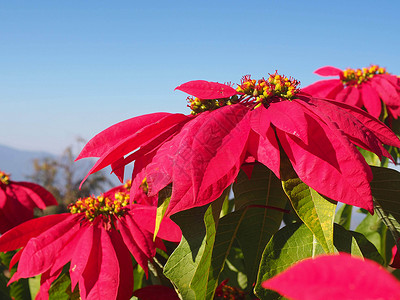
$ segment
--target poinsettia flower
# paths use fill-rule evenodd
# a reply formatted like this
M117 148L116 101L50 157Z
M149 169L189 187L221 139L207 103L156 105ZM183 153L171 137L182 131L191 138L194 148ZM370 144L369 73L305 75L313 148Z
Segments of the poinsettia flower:
M400 269L400 254L397 250L397 246L395 245L392 249L392 259L390 265L393 268Z
M115 173L122 174L124 165L135 160L133 175L133 193L137 193L139 187L145 179L147 195L152 197L172 182L172 195L165 216L197 206L201 206L211 202L220 196L225 188L233 183L244 163L252 160L264 164L280 178L281 150L285 153L300 179L318 192L334 200L361 207L373 212L372 196L369 183L372 179L371 170L355 146L360 147L382 156L391 157L381 143L400 147L400 141L388 127L361 109L331 100L314 98L300 92L298 88L299 82L274 73L267 79L255 80L246 75L237 89L237 94L227 98L218 98L220 94L215 92L221 84L206 94L215 93L215 99L188 98L189 106L192 110L192 115L158 113L137 117L112 126L96 136L85 146L78 158L93 156L101 157L89 173L93 173L110 164ZM185 92L199 95L199 85L196 81L187 83L176 88ZM217 84L210 82L209 86Z
M382 110L382 102L385 106L389 117L397 119L400 115L400 80L397 76L387 73L385 69L373 64L370 68L356 69L349 69L341 70L335 67L327 66L316 70L315 73L322 76L339 76L339 79L320 80L302 89L303 92L308 93L315 97L326 98L332 99L350 104L361 108L365 108L369 113L377 118L380 117Z
M44 188L36 184L28 182L19 182L10 180L10 176L4 172L0 171L0 233L3 233L12 228L34 217L34 208L44 209L49 206L58 204L53 195Z
M285 297L295 300L317 300L321 299L332 300L341 299L345 300L368 299L376 299L389 300L400 299L400 282L380 265L373 261L366 259L357 258L345 253L338 255L325 255L319 256L314 259L310 258L297 263L278 275L262 283L263 287L268 289L275 290Z
M179 242L181 235L179 227L169 219L163 219L157 240L153 242L154 222L156 215L156 207L147 206L136 204L129 204L129 194L121 188L115 195L109 197L104 195L80 199L69 207L70 213L46 216L28 221L10 230L0 237L0 252L8 251L23 248L12 258L11 267L19 262L17 270L11 279L10 283L22 278L27 278L41 274L41 288L37 299L47 299L50 285L60 274L64 266L70 262L69 271L72 291L78 283L81 299L130 299L133 289L133 267L131 257L131 253L138 264L148 273L148 262L156 253L156 246L164 247L160 239Z

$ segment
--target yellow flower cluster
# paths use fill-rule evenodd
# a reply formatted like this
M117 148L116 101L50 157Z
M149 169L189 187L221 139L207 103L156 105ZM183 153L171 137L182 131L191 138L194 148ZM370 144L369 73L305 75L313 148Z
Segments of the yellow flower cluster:
M102 216L104 220L108 220L113 216L122 216L124 213L124 207L129 204L129 193L121 192L117 192L115 195L115 200L108 198L103 195L95 197L92 196L90 197L78 199L75 203L69 205L69 209L72 214L84 213L86 218L90 221L92 221L98 216Z
M347 85L358 85L366 81L374 76L378 74L385 74L387 73L385 68L380 67L377 65L371 65L369 68L355 69L348 68L345 70L343 72L342 82Z
M130 179L128 180L127 180L123 186L124 190L125 189L129 192L131 188L132 184L132 180Z
M280 75L275 72L274 74L270 74L270 76L267 81L264 78L257 81L250 78L250 75L247 75L242 78L241 84L237 87L237 91L251 96L255 97L257 102L263 102L274 97L283 98L289 100L293 99L298 92L299 91L298 86L300 83L299 81Z
M8 185L10 181L9 174L3 173L5 172L0 171L0 183L5 184L3 185Z
M237 103L238 97L235 95L229 98L215 99L206 100L197 98L198 97L190 97L192 96L187 97L188 107L192 110L191 113L192 115L196 115L203 112L208 111L212 111L221 107L232 104Z

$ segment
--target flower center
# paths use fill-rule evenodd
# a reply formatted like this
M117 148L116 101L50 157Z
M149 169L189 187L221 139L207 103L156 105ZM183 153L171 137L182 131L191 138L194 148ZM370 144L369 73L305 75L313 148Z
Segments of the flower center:
M241 83L235 90L241 95L234 95L228 98L206 100L191 96L187 97L188 107L192 110L191 114L196 115L206 111L212 111L225 106L239 103L253 107L255 103L260 102L255 107L273 102L294 99L300 90L298 87L300 82L290 77L289 78L283 75L279 75L276 70L275 74L271 74L267 80L263 78L257 81L253 79L252 80L250 75L246 75L241 79Z
M229 98L228 98L205 100L197 98L191 97L192 96L187 97L188 107L192 110L191 113L192 115L196 115L203 112L208 111L212 111L227 105L231 105L237 103L238 101L238 97L239 96L235 95Z
M131 188L132 184L132 180L130 179L128 180L124 183L123 188L127 190L129 192Z
M285 77L284 75L280 75L276 72L270 75L267 81L264 77L258 81L251 79L250 75L247 75L242 78L241 83L237 88L238 92L255 98L257 102L266 103L271 102L275 99L285 100L292 100L296 95L299 91L298 85L299 87L300 82L292 78Z
M9 177L10 175L5 173L1 171L0 172L0 185L8 185L10 183L10 179Z
M78 199L75 203L69 205L68 208L72 214L84 213L86 218L90 221L92 221L97 217L102 217L104 221L109 221L114 222L115 217L119 217L125 214L125 209L123 208L129 204L129 193L121 192L116 192L115 195L115 199L111 199L103 195L95 197L92 196L90 197Z
M353 86L358 85L368 80L376 75L381 74L385 74L387 73L385 68L380 67L377 65L372 65L368 68L358 69L353 69L349 68L343 71L343 75L341 76L341 80L343 84Z

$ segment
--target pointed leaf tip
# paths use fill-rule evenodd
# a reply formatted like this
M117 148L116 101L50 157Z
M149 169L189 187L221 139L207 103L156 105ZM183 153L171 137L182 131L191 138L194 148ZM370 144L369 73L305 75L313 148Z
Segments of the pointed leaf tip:
M324 66L326 67L322 67L314 71L314 73L319 75L322 76L340 76L341 73L343 73L343 71L337 68L330 66Z
M180 90L191 95L196 97L200 99L213 99L228 98L239 93L235 89L228 85L215 82L211 82L203 80L196 80L194 81L190 81L179 86L174 89L176 90Z

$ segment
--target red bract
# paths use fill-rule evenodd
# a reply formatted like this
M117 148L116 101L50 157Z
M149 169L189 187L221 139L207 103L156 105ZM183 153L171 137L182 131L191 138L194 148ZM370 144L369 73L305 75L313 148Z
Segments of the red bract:
M322 80L314 83L302 89L303 92L308 93L315 97L332 99L362 108L364 108L377 119L381 115L382 101L386 107L389 117L397 119L400 114L400 81L397 76L388 74L385 69L375 65L370 67L356 70L352 69L341 70L330 66L319 68L315 73L322 76L339 76L339 79Z
M19 182L10 180L9 175L1 171L0 172L0 233L3 233L12 228L24 222L33 218L33 214L34 208L44 209L48 206L55 205L59 205L52 194L42 187L36 184L28 182Z
M397 250L397 246L394 246L392 249L392 259L390 265L393 268L400 269L400 254Z
M320 256L314 259L307 259L297 263L285 271L261 284L265 288L274 290L286 297L295 300L321 300L319 299L334 300L340 299L347 300L372 299L393 300L400 299L400 284L396 279L381 266L375 262L354 257L348 254L342 254L338 255L324 256Z
M38 295L39 299L47 299L50 285L59 275L66 264L70 263L71 290L79 283L80 295L82 299L130 299L133 289L133 267L130 253L145 271L147 276L148 268L147 263L156 254L156 246L164 247L160 238L172 241L179 242L181 235L179 227L169 219L164 219L161 224L159 238L153 243L153 236L156 213L156 207L147 206L136 204L129 204L129 194L120 190L112 197L100 196L96 198L92 197L80 199L69 207L71 213L47 216L25 222L9 231L0 237L0 252L8 251L22 248L12 259L11 266L19 262L17 271L9 282L41 274L41 289Z
M210 203L222 194L223 190L233 183L245 161L257 161L267 166L280 178L280 152L284 151L300 179L318 192L334 200L361 207L373 212L372 198L369 183L372 178L371 170L355 146L361 147L375 153L380 157L384 156L391 157L381 144L400 146L400 141L384 124L360 109L343 103L310 97L297 89L299 82L274 73L270 78L257 81L245 76L237 89L237 95L223 99L188 99L194 116L186 116L178 114L167 114L156 120L151 120L154 114L135 118L115 125L94 137L85 147L78 158L90 156L94 153L101 157L89 174L110 164L116 173L121 174L125 164L135 160L133 193L140 193L138 188L145 178L147 196L155 196L162 189L172 182L172 195L166 214L168 216L180 211ZM138 120L148 120L141 129L137 127ZM124 134L128 132L128 127L132 129L129 137Z
M210 82L202 80L195 80L197 81L192 81L182 84L174 89L180 90L201 99L213 99L228 98L232 96L237 94L237 91L233 88L227 85L214 82Z

